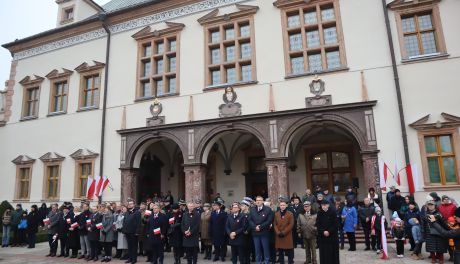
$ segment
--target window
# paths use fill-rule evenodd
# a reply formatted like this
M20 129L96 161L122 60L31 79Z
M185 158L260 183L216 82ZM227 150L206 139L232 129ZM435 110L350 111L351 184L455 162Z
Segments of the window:
M78 165L77 173L78 177L77 181L76 192L77 192L75 196L77 198L81 198L85 197L86 193L87 183L89 177L94 177L93 174L93 163L91 162L84 162L76 164Z
M454 138L457 134L449 133L445 133L438 134L432 133L428 133L421 136L423 138L422 145L423 162L426 168L426 179L428 179L428 183L432 185L455 185L459 183L458 176L458 165L455 146L456 141Z
M79 111L83 111L87 110L96 109L99 107L101 86L101 77L102 73L101 71L105 66L105 64L100 62L94 61L94 65L90 66L86 62L74 69L80 74Z
M206 88L218 87L239 84L243 84L256 81L256 68L254 38L254 25L253 16L259 8L252 6L248 6L244 9L237 5L240 11L222 16L218 16L211 11L212 17L209 14L197 20L204 26L205 36L205 60L206 64L205 75L206 73L205 82Z
M70 6L62 9L61 14L61 19L60 23L63 24L69 23L73 21L74 17L74 6Z
M323 1L318 1L313 4L305 4L305 1L283 1L275 1L275 5L282 9L282 17L283 21L285 45L286 71L287 75L311 74L311 73L344 69L346 66L345 52L340 19L339 5L337 0Z
M52 91L52 112L65 112L67 108L67 102L68 86L67 81L63 81L61 82L57 82L53 84L54 88Z
M15 200L29 200L30 196L31 187L32 167L35 160L25 155L20 155L12 161L16 166L16 175L15 194L14 196Z
M183 24L166 22L168 28L151 32L150 27L145 28L132 36L138 41L138 70L136 99L139 100L149 99L155 97L177 95L179 92L179 60L180 54L179 50L180 40L180 36L179 32L184 26Z
M23 85L24 88L23 93L23 101L22 116L21 121L38 118L39 104L40 90L40 86L44 79L44 78L35 75L35 79L31 79L31 77L27 76L20 81L19 83Z
M45 194L46 199L56 199L58 198L58 194L60 173L60 166L58 165L49 165L47 166L46 167L46 196Z
M446 49L443 36L438 6L435 2L438 2L429 0L422 3L411 3L413 2L401 3L396 2L389 4L389 8L394 10L398 29L402 60L411 60L437 56L446 54Z

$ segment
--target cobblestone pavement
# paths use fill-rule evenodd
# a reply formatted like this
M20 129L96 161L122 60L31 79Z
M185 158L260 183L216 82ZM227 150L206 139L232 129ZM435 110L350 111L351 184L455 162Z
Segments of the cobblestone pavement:
M33 263L37 264L48 263L89 263L87 261L65 258L50 258L45 256L48 252L48 243L38 243L34 249L20 248L0 248L0 263ZM357 245L357 251L353 252L349 252L345 246L345 250L340 251L341 264L352 264L361 263L365 264L378 263L383 263L384 261L379 259L379 257L375 252L369 251L364 251L364 245ZM401 259L396 257L394 245L389 245L389 251L390 259L385 263L399 263L403 264L410 263L415 263L422 264L431 262L426 258L425 260L417 261L412 260L409 255L408 247L406 245L405 257ZM295 250L295 264L303 264L305 260L305 252L300 247ZM165 264L173 264L174 262L171 253L166 253ZM199 259L198 263L213 263L213 261L203 260L202 261L203 255L199 255ZM138 263L145 263L145 257L139 257ZM124 261L114 260L110 263L124 263ZM229 257L225 263L230 263ZM446 253L444 257L448 257ZM221 261L215 263L222 263ZM184 260L182 263L186 263Z

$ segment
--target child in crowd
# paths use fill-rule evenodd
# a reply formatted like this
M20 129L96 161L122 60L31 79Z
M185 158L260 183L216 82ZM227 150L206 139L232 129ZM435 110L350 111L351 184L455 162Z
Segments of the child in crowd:
M423 238L422 236L420 223L417 218L411 218L410 220L409 218L409 223L412 227L411 229L413 240L414 238L415 245L414 249L411 255L413 260L419 260L423 259L421 252L423 242Z
M447 224L450 229L453 230L459 229L460 227L454 217L449 217L447 221ZM449 239L448 242L448 247L449 257L450 255L449 261L453 261L453 254L455 247L454 241L453 239Z
M19 221L18 228L18 233L19 241L18 241L20 246L23 246L27 244L26 236L27 224L27 213L28 212L24 211L21 216L20 223Z
M404 248L405 236L405 232L403 224L403 222L400 218L396 218L394 219L394 223L392 226L392 234L396 244L397 255L398 259L404 257Z
M382 215L382 211L380 207L376 207L374 215L372 216L371 223L371 239L372 237L371 244L372 248L375 248L377 254L380 254L382 249L381 240L381 227ZM384 226L386 230L387 224L387 223L385 219L384 220Z

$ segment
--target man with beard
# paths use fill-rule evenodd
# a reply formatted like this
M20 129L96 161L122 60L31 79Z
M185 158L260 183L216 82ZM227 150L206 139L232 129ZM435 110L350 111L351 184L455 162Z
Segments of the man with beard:
M318 235L317 239L318 243L320 259L321 264L340 264L339 255L338 230L338 226L336 214L335 210L331 208L328 200L323 200L321 204L321 208L317 215L317 219L316 223Z

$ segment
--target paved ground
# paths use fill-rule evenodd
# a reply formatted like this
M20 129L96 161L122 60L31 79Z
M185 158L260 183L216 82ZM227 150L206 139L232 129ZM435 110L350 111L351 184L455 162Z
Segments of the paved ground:
M85 261L66 258L49 258L45 257L48 251L48 247L47 243L39 243L35 249L19 248L0 248L0 263L33 263L37 264L52 263L89 263ZM367 251L363 251L364 245L358 245L358 250L354 252L350 252L345 249L340 251L341 264L350 264L361 263L365 264L378 263L383 263L374 252ZM426 259L421 261L414 261L409 256L408 248L406 246L406 257L401 259L396 258L394 245L389 245L389 251L390 259L388 263L400 263L404 264L409 263L416 263L420 264L425 263L430 263L430 261ZM303 249L297 248L295 251L295 263L300 264L304 262L305 258L305 253ZM170 253L166 254L165 264L170 264L174 263ZM199 263L214 263L210 261L202 261L203 255L199 255ZM139 263L145 263L145 257L139 257ZM119 260L114 260L113 263L125 263ZM231 263L228 259L226 263ZM222 262L214 262L218 264Z

